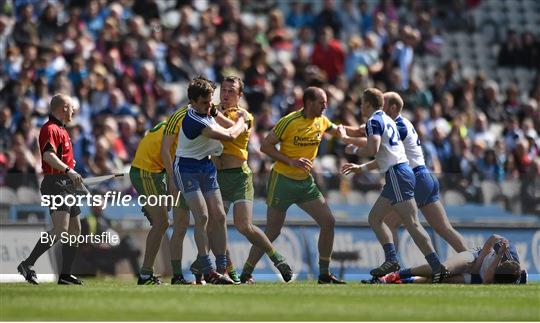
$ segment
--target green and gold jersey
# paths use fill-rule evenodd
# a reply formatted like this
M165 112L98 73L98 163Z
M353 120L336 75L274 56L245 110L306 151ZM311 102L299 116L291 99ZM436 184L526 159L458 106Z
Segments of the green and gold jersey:
M311 119L305 117L303 109L293 112L282 118L278 122L272 130L280 142L280 152L290 158L296 159L299 158L307 158L313 161L316 157L321 140L324 132L333 128L334 124L325 116L318 117ZM274 171L287 177L297 180L303 180L309 176L309 172L303 169L289 166L283 163L278 161L273 166Z
M163 136L164 134L173 135L177 135L181 127L183 118L184 118L187 111L187 106L185 106L180 108L165 121L159 123L147 132L138 145L132 165L143 170L155 173L164 171L164 165L160 154ZM176 149L178 142L178 136L176 136L170 150L171 156L175 156Z
M248 160L248 144L250 135L252 130L253 120L253 116L246 110L240 107L232 107L223 111L223 115L233 121L236 122L238 118L238 112L243 111L247 117L246 121L250 126L247 130L238 136L234 141L230 142L226 141L222 141L223 147L224 147L223 152L224 154L228 154L236 157L242 160Z

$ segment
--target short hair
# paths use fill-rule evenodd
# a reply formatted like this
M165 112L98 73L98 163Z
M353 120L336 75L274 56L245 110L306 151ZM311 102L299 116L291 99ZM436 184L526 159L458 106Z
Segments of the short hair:
M303 96L303 103L305 107L307 101L313 101L317 100L317 93L321 93L318 91L323 91L321 88L313 86L311 86L305 89Z
M509 284L516 283L520 280L521 274L521 270L520 265L518 262L511 260L507 260L502 262L496 267L494 277L494 283L505 284Z
M53 111L63 107L66 103L69 97L63 94L59 93L53 96L50 103L50 110Z
M188 88L188 99L193 101L197 101L201 97L206 97L212 95L216 87L214 83L203 76L198 76L190 81Z
M384 103L384 97L382 92L376 88L367 88L363 93L363 102L365 102L369 103L372 107L376 108L380 108L383 107Z
M240 77L234 76L225 76L221 83L226 82L235 83L238 85L239 89L239 93L243 93L244 87L244 83Z
M402 99L398 93L394 92L385 92L383 96L385 101L387 102L388 106L395 105L398 107L398 111L401 112L403 108L404 104Z

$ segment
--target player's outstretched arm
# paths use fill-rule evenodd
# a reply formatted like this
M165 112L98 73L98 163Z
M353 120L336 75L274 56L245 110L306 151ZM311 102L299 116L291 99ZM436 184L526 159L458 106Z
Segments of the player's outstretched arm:
M307 171L310 171L313 165L310 159L306 158L302 158L294 159L290 158L282 153L276 149L276 144L280 142L273 130L262 140L260 151L266 154L274 160L281 162L292 167L296 167L304 169Z
M205 127L202 131L202 135L206 137L218 140L225 141L232 141L236 139L242 133L247 130L247 124L246 124L243 116L241 116L233 126L229 128L224 128L218 124L213 125Z
M366 172L372 170L378 169L378 164L376 160L373 160L366 163L360 165L352 163L347 163L342 166L341 171L342 174L347 175L351 173L362 174L360 173Z
M372 157L376 155L379 150L381 141L381 136L377 135L372 135L367 138L367 140L366 145L362 147L355 150L354 155L356 155L362 157Z
M365 124L363 124L358 127L344 126L347 136L352 137L366 137L365 126Z
M352 144L361 147L366 145L367 141L365 137L365 126L358 128L347 126L339 125L333 127L326 131L330 134L338 138L346 144Z

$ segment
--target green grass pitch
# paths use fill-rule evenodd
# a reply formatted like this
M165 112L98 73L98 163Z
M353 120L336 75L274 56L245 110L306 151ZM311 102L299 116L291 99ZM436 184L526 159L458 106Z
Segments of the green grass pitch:
M364 285L354 282L341 286L318 285L314 282L274 283L258 283L254 285L224 286L136 286L134 281L106 280L87 280L85 286L59 286L55 284L43 284L36 286L25 284L0 284L0 320L37 320L116 321L121 320L138 321L142 320L155 321L167 320L182 321L339 321L464 321L468 320L489 321L540 321L540 283L519 286L425 285Z

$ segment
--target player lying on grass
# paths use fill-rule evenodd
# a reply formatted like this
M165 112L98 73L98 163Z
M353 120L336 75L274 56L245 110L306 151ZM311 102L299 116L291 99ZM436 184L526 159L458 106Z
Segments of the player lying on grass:
M395 120L400 139L403 143L408 161L414 173L416 181L414 189L414 196L417 206L422 212L428 222L435 232L448 242L453 249L457 252L467 251L466 243L464 239L452 226L449 221L439 196L439 183L436 177L432 174L426 166L420 141L417 133L414 127L410 121L401 115L403 107L403 102L399 94L392 92L386 92L384 95L384 102L383 111L391 118ZM375 159L362 165L350 164L345 164L342 169L343 174L355 173L359 174L366 171L378 169L379 167ZM394 244L397 240L397 229L402 223L402 219L394 212L387 214L384 220L392 231ZM365 146L366 140L345 136L343 140L346 143L353 143L357 146ZM365 133L365 125L359 128L355 135ZM356 149L354 145L346 148L347 153L352 153Z
M373 87L364 91L362 97L362 115L367 118L366 127L367 142L362 148L354 147L352 153L362 157L375 157L375 162L378 168L385 172L386 183L380 196L370 212L368 219L370 225L377 237L385 252L385 260L382 265L370 271L370 274L376 277L381 277L400 268L390 229L384 221L385 217L391 212L397 213L415 243L424 255L432 270L432 282L437 283L448 274L447 270L440 262L439 258L434 249L428 234L419 222L417 215L417 207L413 200L415 192L416 178L414 173L409 164L404 145L400 138L400 134L396 123L383 111L384 101L383 93ZM368 165L345 164L341 171L346 174L356 170L367 170Z
M248 143L253 124L253 116L246 110L238 105L243 92L243 83L241 79L232 75L223 79L220 90L220 105L216 107L228 120L228 125L221 124L227 128L232 126L242 114L246 116L246 121L250 127L233 141L222 141L223 147L223 153L219 156L214 157L213 161L217 169L217 178L226 213L232 207L234 224L237 230L253 244L266 253L280 272L285 281L289 281L292 277L292 271L282 255L277 251L263 231L252 223L253 187L252 172L247 163L248 155ZM231 261L229 252L227 249L227 273L236 284L241 282ZM208 229L209 244L211 248L215 245L214 232L215 222L210 218ZM201 274L198 261L189 268L196 277Z
M443 264L448 268L451 273L450 277L443 278L442 283L481 284L509 284L516 283L525 284L527 281L527 273L521 266L519 256L514 245L505 238L494 233L486 242L481 250L465 251L452 256ZM431 268L426 265L410 268L394 272L374 280L365 282L388 284L417 283L425 283L429 282L429 278L432 274Z

